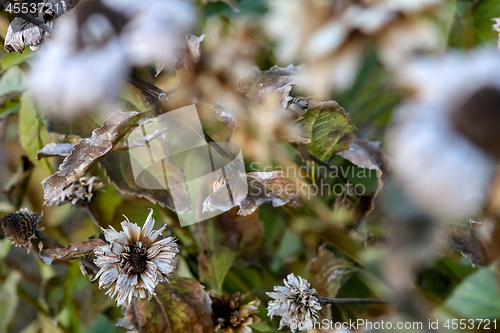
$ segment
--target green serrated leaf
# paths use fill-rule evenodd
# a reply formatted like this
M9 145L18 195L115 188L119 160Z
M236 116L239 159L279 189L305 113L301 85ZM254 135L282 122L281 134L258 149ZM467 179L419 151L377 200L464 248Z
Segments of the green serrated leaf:
M310 102L309 110L304 114L304 118L300 121L303 126L306 137L312 141L307 146L310 153L322 161L327 160L337 153L348 149L354 138L353 132L355 128L344 109L335 101L330 101L326 102Z
M42 149L49 141L48 133L46 127L43 122L40 112L36 108L33 99L28 93L24 93L21 98L21 104L19 122L19 129L21 144L24 150L26 151L29 158L33 163L43 168L49 172L52 173L51 167L46 160L38 161L36 158L38 150Z

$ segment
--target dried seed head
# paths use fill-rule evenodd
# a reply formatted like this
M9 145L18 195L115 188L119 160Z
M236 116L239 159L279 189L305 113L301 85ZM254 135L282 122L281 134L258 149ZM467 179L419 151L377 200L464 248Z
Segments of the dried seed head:
M89 178L83 177L77 181L70 186L65 190L60 193L60 195L52 199L45 201L43 205L50 206L54 204L59 206L70 202L74 205L84 205L89 203L92 199L95 193L102 190L104 186L99 177L93 177Z
M226 293L218 297L214 291L209 291L208 293L212 301L213 319L216 326L215 329L216 333L220 328L224 333L243 332L251 333L252 331L248 325L259 323L260 319L254 314L258 312L260 301L257 299L244 305L242 304L248 295L249 294L242 294L238 292L230 296L230 295Z
M39 218L37 213L30 212L28 209L24 208L17 212L5 215L2 217L1 222L2 227L6 235L12 243L16 245L16 246L27 247L29 252L31 245L30 240L35 237L35 232L37 228L39 222Z
M130 304L133 297L145 298L147 292L149 300L155 294L154 290L157 284L164 281L169 282L167 276L175 271L174 257L179 252L175 237L160 238L161 233L167 226L153 232L154 222L152 209L142 229L137 224L126 221L122 222L123 231L119 232L112 227L103 230L105 239L110 243L99 247L94 250L95 256L94 262L100 269L94 279L99 279L99 289L110 288L106 293L116 300L118 305Z
M298 328L292 323L300 323L303 325L298 327L299 331L308 331L312 329L314 324L318 318L317 312L321 310L321 305L316 294L316 290L311 287L309 282L299 276L295 278L294 274L289 274L284 281L285 286L274 286L274 292L268 292L267 295L273 300L268 303L268 315L272 321L273 316L281 316L279 329L281 330L283 327L290 326L291 331L295 332Z

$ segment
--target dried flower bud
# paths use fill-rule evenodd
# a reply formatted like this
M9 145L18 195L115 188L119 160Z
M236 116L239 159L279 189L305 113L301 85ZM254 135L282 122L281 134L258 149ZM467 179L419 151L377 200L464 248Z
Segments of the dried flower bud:
M216 332L220 329L225 333L241 332L246 333L251 333L252 331L248 325L259 323L260 319L253 313L257 313L260 300L257 299L248 303L249 304L241 305L248 295L248 294L235 293L231 296L226 293L218 297L214 291L209 291L208 293L212 301L213 318Z
M86 204L90 202L95 192L99 191L105 186L98 177L93 177L89 178L83 177L63 191L61 193L59 196L44 202L44 205L49 206L54 204L58 205L62 205L70 202L74 205L79 204Z
M6 235L12 243L18 246L23 247L27 247L29 252L31 248L31 244L30 240L35 237L35 232L37 228L39 222L39 218L37 213L30 212L28 209L24 208L17 212L5 215L2 217L1 222L2 227Z

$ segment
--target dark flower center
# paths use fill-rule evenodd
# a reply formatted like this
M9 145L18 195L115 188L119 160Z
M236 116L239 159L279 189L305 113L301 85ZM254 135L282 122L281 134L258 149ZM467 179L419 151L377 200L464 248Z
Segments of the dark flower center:
M129 274L141 274L146 270L147 266L147 251L146 247L137 244L133 244L128 248L130 248L129 267Z
M484 87L475 93L459 108L452 112L451 117L452 124L459 133L463 135L474 144L496 158L500 158L500 131L498 130L500 126L500 90L495 87Z

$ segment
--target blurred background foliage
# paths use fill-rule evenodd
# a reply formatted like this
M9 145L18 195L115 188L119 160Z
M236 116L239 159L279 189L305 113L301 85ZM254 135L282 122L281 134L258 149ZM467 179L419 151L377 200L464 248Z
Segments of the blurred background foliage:
M234 209L212 220L181 228L174 213L147 200L121 194L114 186L108 185L94 198L91 209L103 226L111 225L118 229L124 215L139 224L146 220L149 208L153 208L158 227L164 222L169 225L168 231L179 238L178 275L197 279L209 289L230 293L243 292L262 300L258 314L262 322L253 326L254 332L277 332L277 320L271 322L266 315L267 293L290 272L308 279L318 291L323 287L315 283L319 274L338 274L339 278L330 280L335 290L325 290L331 297L392 298L384 276L387 264L396 254L385 248L383 239L391 225L381 210L368 216L354 210L342 208L342 198L331 196L318 196L300 208L260 206L256 214L242 218L249 226L240 230L231 230L237 223ZM103 119L98 115L83 116L65 123L46 122L27 94L26 72L30 66L34 53L27 48L23 53L2 53L0 60L0 184L4 191L0 193L0 214L12 213L22 206L43 213L41 226L46 234L65 245L97 236L98 231L84 210L70 205L49 207L43 206L43 191L40 182L56 170L63 158L36 160L37 151L53 140L56 132L88 138ZM0 332L126 332L115 324L122 315L119 307L81 273L78 261L56 262L49 266L43 263L35 248L28 254L25 249L11 246L7 238L1 238L0 246ZM499 267L494 264L488 267L472 267L470 259L451 249L446 256L429 255L416 280L414 301L443 320L447 318L500 318ZM330 98L336 101L348 112L358 138L381 142L393 110L405 97L382 66L375 52L368 50L352 87L343 93L332 93ZM449 0L449 14L452 19L447 41L450 48L468 49L485 44L494 45L498 36L492 30L492 19L500 16L500 2L496 0ZM259 34L259 23L269 9L266 0L238 0L239 13L223 2L198 3L199 19L198 34L210 34L219 29L230 36L238 22L252 22L254 33ZM403 306L387 305L380 306L350 305L333 306L323 314L339 321L361 318L383 318L390 321L418 319L410 303L402 301ZM362 168L336 155L328 165L351 167L356 171L346 177L354 184L363 183L373 192L377 187L377 172L372 170L368 179L355 177ZM273 55L274 42L263 34L253 36L262 44L256 64L261 69L269 69L278 62ZM128 86L122 93L124 108L139 110L146 109L138 89ZM204 129L217 141L227 141L231 133L221 122L203 121ZM176 73L169 69L154 82L167 92L177 89ZM294 149L282 144L283 153L299 165L305 165ZM4 11L0 16L0 36L4 39L11 16ZM276 167L280 161L270 161L252 170L250 159L247 164L248 171L262 171L268 165ZM153 81L155 70L149 67L140 69L142 75ZM90 173L107 180L104 170L94 167ZM419 244L412 251L423 251L427 244ZM27 156L34 167L27 166L22 157ZM232 231L237 235L235 241L228 236ZM389 208L397 204L388 199ZM352 196L348 201L363 200ZM405 274L396 270L391 274Z

